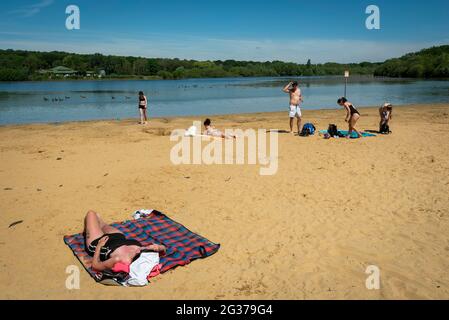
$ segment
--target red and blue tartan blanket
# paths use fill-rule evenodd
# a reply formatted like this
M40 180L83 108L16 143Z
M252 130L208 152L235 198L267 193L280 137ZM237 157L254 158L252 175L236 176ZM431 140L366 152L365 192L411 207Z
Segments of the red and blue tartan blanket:
M172 220L164 214L158 211L153 211L149 216L140 219L111 224L125 234L126 238L138 240L144 246L155 244L159 244L164 245L167 249L167 254L159 259L162 265L161 274L179 266L184 266L197 259L202 259L210 256L216 253L219 249L221 245L213 243L205 238L188 230L186 227ZM108 274L97 272L92 269L92 259L85 250L85 241L83 233L79 233L71 236L65 236L64 241L89 273L96 281L108 285L119 285L120 281L112 274Z

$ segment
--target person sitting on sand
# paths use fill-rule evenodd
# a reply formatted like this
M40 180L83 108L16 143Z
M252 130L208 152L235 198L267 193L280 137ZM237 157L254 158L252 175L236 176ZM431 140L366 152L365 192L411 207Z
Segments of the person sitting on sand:
M293 121L296 116L297 124L298 134L300 134L301 130L302 113L301 110L300 105L303 100L302 94L297 81L290 83L284 87L283 92L290 94L290 108L289 112L290 124L290 133L293 133Z
M344 107L347 112L347 115L345 119L349 126L349 130L347 138L351 138L353 130L357 133L358 137L358 138L362 138L362 134L354 127L360 118L360 114L356 108L344 97L341 97L337 102L340 106Z
M379 128L379 132L382 133L388 133L389 129L389 123L392 118L392 115L393 107L391 103L386 103L379 109L380 119L381 117Z
M138 103L140 114L140 120L141 118L140 124L147 124L147 110L148 102L147 98L141 90L139 93L139 105Z
M219 138L226 139L236 139L236 136L231 135L227 135L222 132L211 125L211 121L210 119L206 119L204 123L205 129L205 135Z
M109 270L115 272L124 271L119 269L121 265L130 266L132 262L138 259L141 252L147 251L158 252L164 254L167 249L161 245L151 245L144 248L139 241L135 240L127 239L123 233L117 229L105 223L95 211L89 211L85 218L85 243L86 251L93 259L92 268L98 272Z

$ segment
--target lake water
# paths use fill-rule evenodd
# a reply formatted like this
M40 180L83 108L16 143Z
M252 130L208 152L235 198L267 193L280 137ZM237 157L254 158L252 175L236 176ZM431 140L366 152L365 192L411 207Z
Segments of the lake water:
M228 114L279 111L286 111L288 107L288 96L280 90L291 79L279 78L234 78L230 79L204 79L169 81L135 81L131 80L97 81L24 82L0 83L0 124L40 123L108 119L138 118L137 99L137 92L143 90L149 99L149 113L151 117ZM382 79L360 77L350 79L347 91L348 98L357 106L379 106L386 101L396 104L429 103L449 102L449 81ZM337 108L336 99L344 94L344 77L310 77L299 79L304 97L303 110L324 109Z

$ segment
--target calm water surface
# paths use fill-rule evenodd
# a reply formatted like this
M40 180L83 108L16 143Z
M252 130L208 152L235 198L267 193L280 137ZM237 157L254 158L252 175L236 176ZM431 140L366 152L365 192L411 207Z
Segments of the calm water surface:
M137 100L137 92L143 90L149 99L149 115L155 117L226 114L280 111L286 111L288 107L288 96L280 90L291 79L279 78L230 78L226 79L204 79L169 81L135 81L131 80L101 81L22 82L0 83L0 125L8 124L61 122L106 119L120 119L138 117ZM449 81L378 79L369 77L351 79L348 86L348 97L356 106L368 106L379 105L386 100L394 104L435 103L449 102ZM310 77L299 79L305 100L303 106L304 110L337 108L336 99L344 94L344 79L340 77Z

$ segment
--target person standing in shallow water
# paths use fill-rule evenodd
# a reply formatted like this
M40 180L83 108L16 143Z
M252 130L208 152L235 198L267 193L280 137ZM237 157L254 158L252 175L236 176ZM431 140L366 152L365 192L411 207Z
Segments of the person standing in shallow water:
M362 134L354 127L360 118L360 114L358 110L344 97L341 98L336 102L341 106L345 108L347 115L345 120L348 124L349 128L349 130L347 138L351 138L353 130L357 133L358 137L358 138L362 138Z
M301 130L302 114L301 110L300 105L303 100L302 94L297 81L290 83L284 87L283 92L288 93L290 97L290 107L289 111L290 125L290 133L293 133L293 122L296 117L297 123L298 134L300 134Z
M141 90L139 93L139 100L138 105L140 113L140 124L143 124L141 125L147 124L148 119L147 118L147 111L148 103L147 98Z

